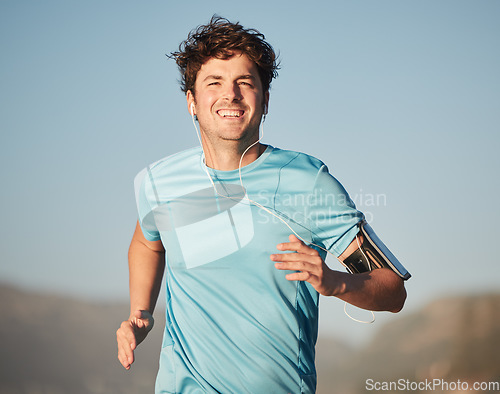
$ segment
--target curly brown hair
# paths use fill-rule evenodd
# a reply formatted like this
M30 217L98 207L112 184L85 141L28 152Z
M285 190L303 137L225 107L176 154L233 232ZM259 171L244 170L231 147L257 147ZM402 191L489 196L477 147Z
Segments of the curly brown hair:
M269 91L272 79L277 77L279 66L276 55L271 45L265 41L265 36L255 29L245 29L239 22L233 23L222 17L214 15L208 24L199 26L190 32L187 39L179 45L179 51L171 53L169 57L175 59L181 74L181 90L185 93L190 90L194 95L194 87L197 74L203 64L211 58L227 59L234 55L235 50L243 53L256 64L264 92Z

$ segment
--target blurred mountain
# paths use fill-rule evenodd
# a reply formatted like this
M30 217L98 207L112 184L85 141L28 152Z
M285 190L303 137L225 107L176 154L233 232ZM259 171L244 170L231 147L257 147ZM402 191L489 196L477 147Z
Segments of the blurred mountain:
M446 382L468 382L471 388L474 382L500 382L500 294L485 294L483 295L452 297L437 300L416 312L399 318L396 314L391 322L379 328L371 342L366 346L345 356L344 361L333 370L321 359L324 347L319 345L318 356L319 394L338 393L365 393L368 387L366 381L371 378L373 382L396 382L400 379L411 382L423 382L437 379ZM500 385L490 392L500 392ZM436 390L433 392L448 392Z
M137 361L128 372L118 363L116 347L116 330L129 313L128 305L97 305L59 296L27 293L8 286L0 285L0 336L1 340L0 375L0 394L87 394L91 393L114 394L154 393L154 382L157 370L162 330L159 324L137 351Z
M137 351L137 361L130 371L125 371L117 361L115 332L121 322L128 314L128 306L124 304L94 304L64 297L44 294L33 294L0 284L0 337L2 342L0 364L0 394L126 394L153 393L161 340L163 315L156 316L158 325ZM437 300L415 313L393 317L390 323L379 327L372 341L362 349L353 349L335 339L324 337L319 338L317 348L318 394L351 394L366 393L366 379L382 382L403 379L416 382L428 379L443 379L450 382L458 380L472 382L497 381L500 377L500 293L476 296L458 297Z

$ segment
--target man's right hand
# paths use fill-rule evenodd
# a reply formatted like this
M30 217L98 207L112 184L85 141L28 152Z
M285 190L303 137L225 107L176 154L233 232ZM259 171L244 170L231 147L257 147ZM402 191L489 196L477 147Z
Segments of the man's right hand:
M134 360L134 351L138 345L142 342L153 327L154 321L153 317L149 311L145 310L136 310L128 320L122 322L120 327L117 331L118 359L125 369L129 370Z

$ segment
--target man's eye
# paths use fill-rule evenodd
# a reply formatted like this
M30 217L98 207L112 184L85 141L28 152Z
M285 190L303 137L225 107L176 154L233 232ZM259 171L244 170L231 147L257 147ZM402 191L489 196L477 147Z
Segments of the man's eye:
M218 85L221 83L217 82L212 82L207 85L210 86Z
M240 80L239 85L249 86L252 86L251 83L243 81L241 81Z

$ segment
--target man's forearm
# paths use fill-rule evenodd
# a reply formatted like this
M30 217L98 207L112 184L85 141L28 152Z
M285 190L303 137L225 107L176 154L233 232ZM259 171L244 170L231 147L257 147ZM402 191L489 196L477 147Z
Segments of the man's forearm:
M406 298L406 291L402 279L398 277L395 273L388 269L383 268L360 274L352 274L336 271L331 271L331 282L336 285L332 286L335 290L331 294L351 304L364 309L375 311L384 311L397 312L402 309Z
M165 255L164 251L153 250L143 243L137 240L133 239L130 245L128 256L129 258L129 277L130 301L131 315L137 310L147 310L152 314L156 304L160 290L165 264Z

